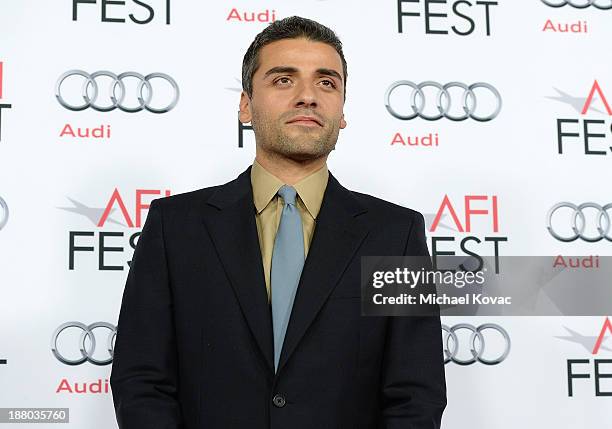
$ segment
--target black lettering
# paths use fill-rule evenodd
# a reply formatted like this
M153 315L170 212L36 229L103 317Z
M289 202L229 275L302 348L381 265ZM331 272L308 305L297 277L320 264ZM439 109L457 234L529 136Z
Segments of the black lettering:
M110 5L125 5L125 1L123 0L102 0L102 22L111 22L124 23L126 19L120 18L108 18L107 15L107 6Z
M86 236L90 237L94 236L94 232L78 231L69 231L69 270L74 270L74 257L76 251L83 251L92 252L95 250L94 247L88 246L84 247L80 246L76 246L74 242L75 241L75 237L80 236Z
M124 270L123 266L119 266L105 265L104 260L104 254L106 251L113 252L123 252L123 247L106 247L104 243L106 236L115 237L122 237L124 236L123 232L100 232L99 239L99 270L104 271L115 271Z
M589 150L589 137L598 138L605 138L606 136L605 134L593 133L589 133L588 128L588 124L603 124L606 122L603 120L592 120L584 119L584 136L585 154L590 155L606 155L606 151Z
M612 391L601 391L600 386L600 378L612 378L612 373L601 373L599 369L600 364L612 364L612 359L595 359L594 364L595 368L594 372L596 392L596 397L605 396L612 396Z
M154 16L154 9L150 6L138 0L133 0L136 4L141 6L146 9L149 13L148 18L144 20L139 20L135 18L134 14L130 13L129 16L132 21L138 24L147 24L153 20Z
M251 125L247 125L243 124L239 119L238 124L238 135L239 133L238 142L238 147L241 148L243 147L243 138L244 140L243 134L244 130L253 130L253 129Z
M572 370L572 364L586 364L590 363L588 359L568 359L567 364L567 368L568 390L568 396L573 398L573 385L572 380L578 378L576 379L581 379L590 378L590 374L574 374Z
M72 11L72 19L73 21L77 21L77 5L80 3L96 4L96 0L73 0Z
M448 34L448 31L444 30L430 30L430 17L447 17L447 13L430 13L430 3L445 4L447 3L446 0L425 0L425 24L426 34Z
M490 11L489 6L493 5L497 6L499 2L493 1L476 1L477 6L478 5L484 5L485 7L485 13L486 31L486 35L489 36L491 35L490 26Z
M494 247L495 269L495 273L499 275L499 242L507 242L509 238L505 237L485 237L485 241L491 241L494 243Z
M483 259L479 255L468 250L464 245L468 241L475 241L478 243L482 242L476 237L472 236L468 236L463 239L460 244L461 249L466 255L471 256L477 259L479 263L478 267L473 271L480 271L483 266ZM463 264L460 264L459 267L462 271L469 271Z
M463 4L467 4L468 6L472 6L470 2L466 0L460 0L453 4L453 12L457 15L463 18L470 23L469 30L464 32L459 31L455 25L451 27L455 33L463 36L467 36L473 32L475 28L475 24L473 19L472 19L466 15L461 14L458 10L458 5Z
M439 241L454 242L454 237L432 237L432 258L433 268L437 270L437 256L451 256L455 255L455 251L438 251L437 246L437 242Z
M421 15L417 12L403 12L402 9L402 3L418 3L421 1L419 0L398 0L397 3L397 11L398 29L398 33L403 33L403 17L406 16L415 16L417 17Z
M576 123L580 122L576 119L557 119L557 126L558 148L558 153L563 155L563 148L562 137L579 137L579 133L564 133L562 130L562 123Z

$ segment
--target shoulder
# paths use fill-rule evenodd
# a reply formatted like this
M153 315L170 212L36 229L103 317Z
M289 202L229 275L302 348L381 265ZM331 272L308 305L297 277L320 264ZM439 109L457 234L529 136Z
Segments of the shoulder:
M155 205L163 209L164 211L169 210L183 210L206 201L221 185L213 186L176 194L165 197L158 198L152 201L151 206Z
M370 217L375 220L384 220L385 223L394 223L411 224L416 221L423 224L423 215L417 210L407 207L367 194L350 190L349 192L356 201L366 209Z
M202 210L207 203L220 204L222 205L233 202L243 197L247 193L250 188L250 166L238 176L227 182L186 192L180 193L166 197L156 199L151 204L152 209L158 207L165 213L170 212L187 214Z
M158 212L166 222L182 224L189 220L194 220L201 217L203 209L210 198L222 185L217 185L189 191L155 199L150 203L149 214L153 212Z

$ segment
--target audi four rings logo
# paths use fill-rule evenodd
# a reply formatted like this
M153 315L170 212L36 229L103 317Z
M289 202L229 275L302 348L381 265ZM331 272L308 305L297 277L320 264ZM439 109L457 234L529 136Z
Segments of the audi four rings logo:
M511 342L509 335L505 329L495 324L484 324L477 327L463 322L450 327L442 324L442 329L446 334L443 344L444 346L445 364L451 361L463 366L472 364L477 361L487 365L495 365L504 361L510 352ZM108 365L113 361L114 347L113 342L117 334L115 325L104 322L98 322L87 325L80 322L68 322L59 326L53 334L51 342L51 350L55 357L62 363L73 366L79 365L87 361L98 366ZM58 350L58 340L62 332L69 328L77 328L82 332L76 345L82 357L74 359L68 358ZM496 330L504 337L505 346L503 352L498 356L490 359L484 357L485 341L482 332L486 330ZM93 358L97 345L94 332L95 328L103 328L108 330L108 335L106 339L106 349L109 357L105 359ZM468 343L473 358L461 359L457 357L460 348L459 341L456 331L463 329L469 330L472 334ZM90 346L86 346L86 339L89 338Z
M111 111L117 108L125 112L134 113L145 109L153 113L165 113L173 109L178 102L180 92L176 81L168 75L163 73L152 73L145 76L135 72L125 72L117 75L109 71L98 71L90 74L81 70L70 70L60 76L55 87L55 94L59 103L66 108L73 111L81 111L90 107L96 111L105 112ZM66 101L61 91L62 84L68 77L80 76L84 79L81 89L81 95L84 102L80 104L72 104ZM156 78L166 80L172 87L172 100L164 107L153 107L151 103L154 92L151 81ZM129 77L135 78L139 80L135 96L138 101L138 106L130 107L124 102L128 98L124 79ZM97 103L99 94L99 87L96 79L102 76L112 79L108 96L109 101L105 104Z
M547 228L550 234L559 241L566 242L572 242L579 238L588 242L597 242L605 238L605 239L612 242L612 236L609 234L611 225L611 220L608 211L612 207L612 203L601 205L591 202L584 203L579 205L567 202L556 203L548 212L547 217ZM570 218L570 224L573 234L564 236L555 231L552 224L555 213L562 208L568 208L572 210ZM598 211L590 218L590 222L587 222L587 217L582 209L591 208ZM594 225L597 231L597 235L592 235L584 234L588 224Z
M506 359L510 351L511 345L510 337L506 330L499 325L490 323L481 325L477 327L466 323L462 323L449 327L442 324L442 329L446 334L443 341L445 364L451 361L462 366L470 365L478 361L486 365L495 365L500 363ZM485 340L483 332L487 330L494 330L500 333L503 338L505 345L503 350L497 357L488 358L484 357L485 351ZM458 336L455 332L462 329L470 331L471 335L467 345L471 353L472 357L467 359L462 359L458 358L460 346Z
M9 212L8 206L4 199L0 196L0 230L2 230L7 223L8 222Z
M480 82L469 85L459 82L450 82L444 85L431 81L426 81L418 84L405 80L401 80L393 83L386 91L384 100L386 108L392 116L398 119L405 120L410 120L419 117L426 120L433 121L440 119L443 117L453 121L461 121L471 118L480 122L487 122L497 117L500 112L502 105L502 99L498 90L488 83ZM412 112L405 115L398 112L391 104L391 95L393 91L402 86L406 86L412 89L409 100ZM488 115L478 115L475 113L477 106L477 98L474 90L478 88L485 88L495 97L495 107ZM423 89L427 87L437 88L438 90L435 100L438 112L433 115L424 113L427 102ZM464 90L460 100L461 106L463 110L463 114L451 114L452 99L449 89L457 87Z
M603 10L607 10L612 9L612 0L584 0L580 1L574 0L562 0L556 1L546 0L542 0L543 3L549 6L557 8L562 7L568 5L575 8L582 9L592 6L598 9Z
M116 336L116 327L110 323L102 322L98 322L88 325L78 322L68 322L59 326L53 334L51 341L51 350L55 357L62 363L73 366L80 365L87 361L95 365L102 366L110 364L113 360L114 348L113 342ZM72 354L75 354L74 350L78 350L81 356L77 358L72 359L65 356L72 351L63 350L63 353L58 350L58 340L63 331L69 328L78 328L81 332L80 337L77 344L73 344ZM106 348L104 353L108 352L108 358L102 359L94 358L94 354L99 343L97 342L93 331L98 328L104 328L109 332L103 347ZM86 339L89 339L89 347L86 346Z

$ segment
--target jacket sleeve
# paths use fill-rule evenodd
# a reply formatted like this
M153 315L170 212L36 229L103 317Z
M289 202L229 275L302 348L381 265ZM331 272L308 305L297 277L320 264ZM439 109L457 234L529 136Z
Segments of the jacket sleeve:
M118 425L120 429L178 429L182 427L181 411L177 398L178 386L176 341L173 320L173 305L166 259L161 206L158 200L153 200L131 263L120 309L110 382Z
M440 429L442 414L446 405L446 388L442 347L441 323L438 310L435 316L388 316L387 330L381 379L382 415L385 429ZM424 220L421 214L417 213L413 222L404 254L411 256L429 256L425 236Z

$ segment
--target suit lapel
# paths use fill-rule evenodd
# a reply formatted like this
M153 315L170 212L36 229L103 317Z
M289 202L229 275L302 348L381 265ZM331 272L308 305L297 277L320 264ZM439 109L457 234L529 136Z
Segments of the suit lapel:
M234 180L222 186L208 199L204 221L241 308L250 328L270 370L274 373L272 322L265 284L261 252L258 239L252 190L250 179L250 166Z
M204 221L248 324L267 363L270 371L274 374L273 355L273 337L272 320L266 292L261 253L258 240L249 167L234 180L219 187L206 203ZM342 275L360 245L369 231L356 217L367 210L329 173L329 177L308 255L303 268L281 353L278 372L283 368Z
M294 351L310 325L340 279L359 246L365 238L368 232L367 228L355 217L366 211L352 195L349 191L342 187L330 172L321 208L318 216L314 234L301 276L291 314L280 358L278 372L280 372Z

